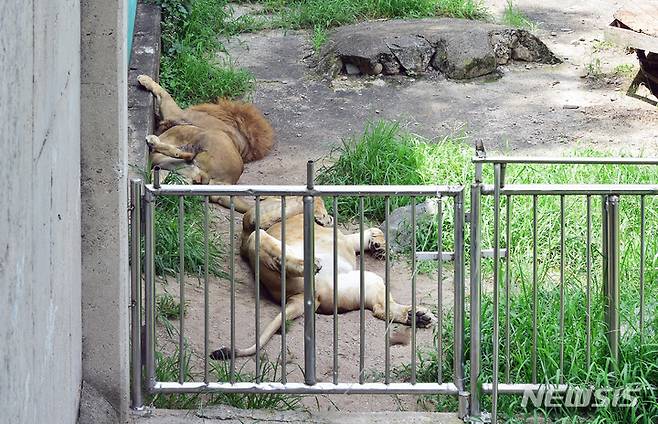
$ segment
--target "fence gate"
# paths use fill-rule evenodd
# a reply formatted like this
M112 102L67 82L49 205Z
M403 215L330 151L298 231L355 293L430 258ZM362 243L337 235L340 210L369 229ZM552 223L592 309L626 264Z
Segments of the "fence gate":
M464 186L315 186L313 180L313 163L309 161L307 186L177 185L160 184L159 170L155 170L153 184L144 184L139 180L131 180L131 252L132 316L131 339L132 379L132 408L143 408L143 392L150 395L165 393L267 393L310 394L442 394L458 396L460 416L467 415L467 393L464 389L464 280ZM280 198L281 217L295 207L294 198L303 198L304 311L303 315L304 337L303 380L290 381L286 368L287 341L285 320L281 320L281 374L277 381L264 381L261 375L252 382L235 381L236 358L235 275L235 226L236 204L246 198L253 200L252 216L258 229L263 225L261 212L263 201L272 197ZM384 230L385 239L389 240L389 217L392 199L403 197L410 199L411 261L411 318L417 313L416 284L417 261L430 260L437 263L437 289L441 294L447 262L451 262L454 297L452 325L452 379L444 381L440 367L433 381L419 381L417 377L416 320L410 318L411 334L410 374L407 382L393 382L390 346L391 319L390 272L391 253L387 242L383 253L385 264L383 279L385 288L384 351L385 361L382 381L368 383L365 378L365 280L368 276L364 264L364 250L368 249L364 225L364 203L374 197L383 198L386 218ZM359 252L359 376L352 381L339 378L337 307L334 301L333 318L333 370L330 382L319 382L316 376L316 362L314 244L314 200L319 197L325 199L333 216L333 258L337 258L338 202L347 197L358 198ZM230 372L226 381L213 381L209 376L209 325L208 240L206 235L204 248L206 252L203 276L204 303L203 372L191 380L183 368L186 336L184 269L184 235L185 221L184 198L189 196L202 197L204 207L204 231L208 234L209 200L225 197L229 211L229 227L228 278L230 286L230 347L228 357ZM156 273L154 263L157 256L155 240L158 236L154 223L158 200L168 196L178 198L178 233L180 261L178 268L180 311L177 348L179 369L178 381L159 381L156 377L156 342L155 309ZM437 198L437 250L432 252L416 252L416 209L417 198ZM286 234L294 230L281 220L281 292L286 292ZM259 353L261 345L260 304L260 284L255 284L255 351ZM335 299L339 284L338 259L333 261L333 290ZM454 223L454 231L446 238L443 233L445 215ZM257 255L254 267L255 281L259 281L262 264ZM443 326L443 306L439 297L437 306L439 326ZM260 252L260 231L254 231L256 252ZM286 313L286 297L281 295L281 312ZM446 360L440 348L437 359L440 365ZM444 251L443 246L451 243L454 251ZM444 211L443 203L452 205L452 211ZM262 359L255 354L256 370ZM438 345L444 341L439 334Z
M581 361L589 368L593 359L593 329L600 326L607 342L606 352L613 364L618 360L620 339L620 201L639 199L639 269L636 276L639 286L638 317L640 340L643 334L644 312L645 196L658 194L658 186L645 184L509 184L505 182L507 165L544 167L549 166L571 167L575 165L658 165L658 159L577 157L571 158L477 157L473 160L475 168L475 180L471 188L470 269L470 417L483 417L481 394L490 395L491 421L495 422L498 415L499 395L520 395L554 393L566 393L570 387L569 381L565 381L565 361ZM585 304L579 304L584 330L582 336L584 351L572 352L576 357L565 358L565 307L568 295L582 296ZM511 266L514 252L518 252L520 263L526 259L530 269L530 310L514 310L510 304L511 293L524 283L523 268ZM526 335L530 343L522 358L514 357L521 354L511 352L511 321L516 319L515 326L522 326L523 320L530 323L531 333ZM558 351L553 359L558 366L552 372L538 369L540 344L554 344ZM569 258L567 254L578 257L577 246L584 251L582 279L585 283L570 291L565 288L575 286L568 280L580 278L572 269L567 276ZM539 324L547 325L546 306L558 311L556 339L540 339L538 328ZM539 240L547 238L548 228L558 227L559 239L556 250L542 251ZM566 201L581 202L586 215L575 224L567 222L567 215L573 215ZM557 281L545 291L557 293L554 299L539 298L541 282L552 274ZM490 285L492 309L488 314L483 312L483 279ZM493 185L483 183L484 165L493 166ZM514 241L518 227L530 230L531 240ZM483 255L481 251L484 235L493 246L493 255ZM593 308L596 299L601 299L603 319L597 322ZM483 339L483 320L491 320L491 339ZM485 279L482 260L491 256L490 279ZM483 342L492 359L487 368L483 368ZM551 267L550 254L557 256L556 266ZM600 198L600 215L592 210ZM594 281L600 281L600 294L594 290ZM601 221L599 229L593 228L594 218ZM525 217L525 222L511 221L516 216ZM545 307L539 316L539 304ZM599 243L595 240L594 233L599 235ZM601 272L599 276L594 274L595 269ZM502 312L505 322L499 321ZM570 234L565 230L570 223ZM521 318L514 317L529 312ZM542 214L549 215L542 221ZM503 208L505 220L501 219ZM485 216L493 222L484 221Z
M249 186L175 185L161 184L157 168L152 185L131 180L131 313L132 407L143 408L143 394L179 393L396 394L443 394L457 396L459 418L490 419L483 410L490 407L492 423L498 416L499 396L535 392L549 387L556 392L565 391L565 298L567 251L566 235L567 199L580 198L586 204L584 222L584 341L583 361L592 362L592 328L603 325L610 358L617 360L620 334L619 299L620 259L619 210L620 198L639 197L641 220L639 286L639 325L641 335L644 322L645 196L658 194L658 185L548 184L506 184L505 175L508 164L561 165L658 165L658 160L625 158L535 158L475 157L475 180L470 188L470 211L465 213L465 189L461 186L314 186L313 163L309 161L307 186ZM286 367L287 344L285 319L280 325L282 372L277 381L263 381L262 375L252 382L238 382L235 378L236 355L235 278L235 204L251 198L255 228L261 228L261 204L267 197L279 197L282 217L294 207L292 198L303 199L299 213L303 214L304 355L302 379L289 382ZM437 376L430 381L417 381L416 321L412 319L409 381L396 382L391 378L390 325L390 253L388 241L384 252L385 268L383 279L386 292L384 343L384 373L380 382L366 382L364 376L365 252L364 204L374 197L383 198L385 206L385 239L389 241L389 216L392 198L406 197L411 203L411 314L417 312L416 275L417 260L436 260L438 301ZM323 197L333 217L333 258L337 258L338 203L347 197L358 198L359 308L359 376L352 381L339 378L337 307L333 309L333 341L331 382L320 382L316 376L314 240L314 200ZM177 346L179 371L177 381L159 381L156 377L156 298L155 241L158 236L154 223L158 200L169 196L178 199L179 283L180 315ZM209 201L223 197L229 209L228 279L230 286L230 372L225 381L213 381L209 376L209 316L208 249ZM203 198L205 260L202 285L204 293L203 371L191 378L183 369L186 331L185 308L184 198L190 196ZM538 305L546 299L538 299L541 267L545 273L558 277L554 287L558 311L556 381L538 372L539 321ZM416 252L416 203L420 198L438 198L436 216L436 252ZM445 382L442 375L444 314L441 298L445 271L451 267L454 292L451 379ZM527 255L531 284L530 311L512 309L509 298L519 288L510 265L516 252ZM531 329L522 360L511 360L511 321L524 313ZM544 234L541 230L544 199L554 199L556 211L549 223L559 228L558 248L540 251ZM469 245L470 293L470 332L465 327L465 224L470 223ZM512 207L519 202L523 210L514 212L525 218L518 225L527 227L531 239L514 243ZM255 285L255 352L261 351L260 302L260 283ZM286 220L281 221L281 290L285 293L286 281ZM597 322L592 311L595 281L601 281L603 319ZM333 260L333 292L336 297L338 282L338 260ZM485 164L493 166L493 184L484 184ZM470 352L469 385L465 386L465 348ZM260 281L261 263L257 256L254 267L255 281ZM600 256L594 256L595 234L600 234ZM256 252L260 252L260 231L255 231ZM490 354L491 363L483 363L483 349ZM286 298L281 295L280 309L285 314ZM593 206L601 201L600 215L593 213ZM557 259L555 269L549 267L550 258ZM444 245L452 243L453 251L444 251ZM595 220L601 220L598 229L592 229ZM444 237L445 228L451 228L452 234ZM602 274L595 278L592 271L600 269ZM261 358L255 355L257 371Z

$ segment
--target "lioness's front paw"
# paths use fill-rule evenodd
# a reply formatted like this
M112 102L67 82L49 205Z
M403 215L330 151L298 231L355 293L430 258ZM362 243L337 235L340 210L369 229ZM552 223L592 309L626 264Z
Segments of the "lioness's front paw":
M417 307L416 310L415 320L416 322L416 327L421 328L426 328L432 326L437 320L433 313L432 313L427 309L423 307ZM411 326L412 322L413 312L410 307L407 316L407 325Z
M333 223L333 217L327 213L322 213L324 214L316 214L314 218L316 223L321 226L326 227L331 226Z
M371 228L371 236L369 242L369 250L372 254L372 255L378 259L384 259L386 252L386 241L383 233L380 229L376 228Z

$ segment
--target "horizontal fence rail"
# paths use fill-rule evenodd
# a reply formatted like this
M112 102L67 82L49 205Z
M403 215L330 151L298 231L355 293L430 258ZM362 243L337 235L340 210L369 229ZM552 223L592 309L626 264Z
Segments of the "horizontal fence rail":
M162 184L157 171L152 185L132 180L133 197L140 196L144 226L142 234L133 233L131 243L139 247L142 236L144 244L143 294L141 288L142 271L138 252L133 251L132 285L134 299L143 298L144 316L133 310L133 341L144 324L144 362L135 343L132 352L134 388L133 408L141 402L137 376L144 372L144 390L148 395L180 393L379 394L442 394L459 396L461 417L467 414L464 366L464 188L459 186L317 186L313 184L313 170L311 162L308 170L309 178L306 186L274 186L174 185ZM304 355L302 381L292 381L287 368L288 346L292 343L286 329L286 319L282 319L279 331L281 338L280 373L275 382L257 373L253 382L237 381L238 332L241 318L236 318L236 207L237 199L251 199L253 206L248 213L254 221L254 286L255 354L256 370L261 369L263 360L259 353L266 340L260 337L268 331L267 323L261 323L261 281L264 274L262 255L270 255L262 248L272 237L259 229L267 230L271 216L271 202L275 199L280 203L279 217L284 217L300 204L292 199L302 198L302 210L293 210L303 216L303 286ZM314 232L319 224L330 230L333 237L333 261L321 263L323 268L332 269L333 299L339 298L343 277L338 258L339 241L351 236L339 235L339 215L338 202L347 197L356 197L359 203L358 232L351 240L357 240L355 276L359 289L359 376L354 380L340 377L338 311L338 302L333 302L333 337L331 382L317 381L316 366L315 300L317 275ZM178 378L172 381L160 381L156 376L156 348L159 344L156 323L156 273L155 269L157 230L154 225L158 210L158 198L172 197L178 201L178 257L177 277L180 303L180 318L178 322L177 352ZM227 381L212 381L209 375L209 354L213 349L208 327L213 317L209 310L208 243L209 198L226 195L229 200L229 230L227 272L230 295L230 346L222 352L228 365ZM410 200L411 261L410 350L409 381L393 381L390 342L392 320L403 311L391 296L391 255L389 244L389 218L392 199L402 196ZM185 317L185 249L184 232L187 225L184 199L190 195L203 198L205 263L203 267L203 376L187 376L184 366L187 356L190 319ZM438 373L432 382L420 381L418 377L416 334L418 305L416 294L417 261L432 261L437 264L438 316ZM365 381L365 328L366 293L376 288L378 277L383 283L385 304L383 313L384 371L381 383ZM382 229L385 236L384 275L374 277L366 268L364 258L372 243L373 230L365 227L364 200L370 197L384 197L386 219ZM425 197L437 199L438 209L436 216L438 232L437 252L416 252L416 202ZM445 360L441 327L444 313L441 300L444 281L445 263L451 263L454 298L451 348L452 370L450 381L443 381L442 371ZM285 218L280 221L280 290L283 294L297 276L290 276L286 262L300 253L287 243L287 233L300 229L290 227ZM444 215L449 198L452 209L451 220L454 230L450 237L454 251L444 251ZM319 223L314 209L317 197L323 198L329 207L330 223ZM282 294L278 306L283 317L287 317L294 299Z

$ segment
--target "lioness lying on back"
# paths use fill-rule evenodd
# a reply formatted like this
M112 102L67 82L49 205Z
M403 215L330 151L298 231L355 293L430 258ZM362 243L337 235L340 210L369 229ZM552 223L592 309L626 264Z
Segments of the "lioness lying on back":
M304 307L303 254L303 206L301 197L289 198L286 203L286 293L281 293L280 279L281 265L281 202L279 197L265 197L261 202L261 212L260 229L256 229L253 208L243 216L243 226L241 254L248 259L253 270L256 258L255 231L260 231L260 281L274 299L286 296L285 320L292 320L302 315ZM338 265L338 299L333 299L333 228L324 226L333 222L321 198L315 198L315 209L315 308L319 313L332 313L335 300L339 311L344 312L360 309L360 272L356 266L356 252L360 250L360 233L345 235L339 231L337 239ZM365 306L378 319L385 320L385 304L386 294L384 280L374 272L365 271ZM417 327L427 327L436 321L434 314L419 306L413 318L411 305L400 305L390 296L390 321L410 325L415 318ZM370 228L364 233L365 249L380 257L385 250L384 234L378 228ZM280 327L284 318L281 313L261 332L260 345L264 345ZM211 353L212 359L228 359L231 355L230 349L224 347ZM242 349L236 349L235 356L246 356L256 354L256 345Z
M180 108L166 90L146 75L139 75L138 82L156 97L160 118L158 135L148 135L146 141L151 151L151 161L153 165L170 170L177 170L197 184L235 184L243 173L244 163L260 159L269 153L274 143L272 126L253 105L244 102L221 100L216 103L195 105L184 110ZM243 214L249 207L241 198L235 198L235 209ZM228 207L229 203L227 198L219 196L211 196L210 200Z

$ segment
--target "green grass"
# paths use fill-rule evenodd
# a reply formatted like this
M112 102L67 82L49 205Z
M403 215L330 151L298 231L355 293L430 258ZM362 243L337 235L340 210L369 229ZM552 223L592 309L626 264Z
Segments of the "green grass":
M231 30L227 26L226 0L155 0L162 8L162 51L160 81L182 108L193 104L210 101L220 97L235 98L249 93L253 88L254 80L252 75L245 70L235 68L230 64L218 62L215 55L224 48L219 40L219 35Z
M265 0L258 2L264 4L265 12L274 14L274 20L266 24L271 26L292 29L308 28L314 30L311 39L316 50L320 48L326 41L326 33L329 28L370 19L386 19L419 18L442 16L470 19L487 19L490 15L482 2L478 0ZM255 19L254 25L262 25L262 21ZM255 27L247 27L244 31L252 31Z
M179 202L177 196L158 196L155 202L154 219L155 241L155 272L159 275L176 275L179 270L179 245L178 218ZM204 239L204 205L203 198L189 196L184 198L184 264L186 273L196 275L203 275L205 262ZM210 231L208 235L208 270L209 274L222 277L226 275L221 266L221 259L223 255L223 243L215 233ZM174 172L170 172L161 184L186 184L184 178Z
M524 28L532 30L536 25L526 16L514 5L512 0L508 0L505 8L502 20L504 24L517 28Z
M166 292L156 295L156 313L160 319L165 318L169 320L179 320L181 313L181 305L170 293ZM187 311L187 302L184 307L184 315Z
M565 287L564 378L570 384L618 387L638 383L643 390L636 408L597 408L585 410L523 410L520 405L521 397L500 396L499 413L508 419L517 421L527 413L572 422L655 422L658 418L657 394L649 389L658 386L658 319L656 299L658 295L658 201L652 197L646 197L645 332L642 346L638 329L639 293L640 229L639 199L630 196L622 197L620 204L620 311L622 332L620 362L616 364L609 363L602 317L601 274L601 204L598 196L592 196L592 361L588 368L585 359L586 201L582 196L565 197ZM463 144L463 137L428 140L412 135L392 122L370 123L361 137L344 142L335 153L333 165L324 168L319 179L323 184L470 184L473 180L472 149ZM560 342L559 319L560 201L558 196L540 196L538 200L538 309L539 313L538 381L555 383L559 380L559 352ZM510 381L515 382L531 382L532 246L532 197L516 195L511 204L510 226L512 237L509 247L511 253L510 329ZM655 184L658 176L654 167L625 166L507 165L506 183L620 183ZM482 366L484 383L492 380L492 363L493 303L489 292L485 292L482 301ZM482 246L491 247L493 243L493 212L491 195L482 200ZM450 311L445 311L443 334L445 359L442 368L445 382L451 379L452 332ZM436 250L436 219L432 216L427 223L418 225L418 250ZM419 381L435 381L438 364L435 352L419 352ZM506 362L503 338L505 329L505 300L501 277L500 328L500 379L504 382ZM450 202L444 208L444 251L452 250L452 227ZM384 203L368 199L366 213L371 220L382 221ZM344 199L339 207L340 215L350 220L358 209L358 199ZM483 260L483 286L490 286L492 279L492 260ZM454 408L454 398L436 398L437 408ZM573 155L598 156L603 154L587 149L575 149ZM484 168L484 183L492 183L491 165ZM503 197L501 221L504 229L506 201ZM483 409L490 408L490 396L483 396ZM403 377L409 373L408 367L398 368L398 374ZM395 206L407 205L411 199L399 199ZM465 209L470 210L470 200L467 195ZM501 236L501 245L506 246L504 231Z
M218 393L216 394L158 394L151 397L150 402L153 407L169 409L196 409L203 406L220 405L226 405L242 409L296 410L301 408L300 397L295 395L275 394L250 394ZM179 380L179 355L177 351L171 356L156 351L156 380L174 382ZM226 382L230 381L229 361L210 361L209 368L210 381ZM276 362L262 361L258 373L261 381L276 381L279 370ZM192 356L187 350L183 358L184 364L183 369L186 381L198 381L204 378L194 371L192 364ZM256 376L237 369L234 376L236 382L254 382Z
M636 67L632 64L621 64L616 66L613 70L613 75L629 79L635 76L635 74L637 71Z

